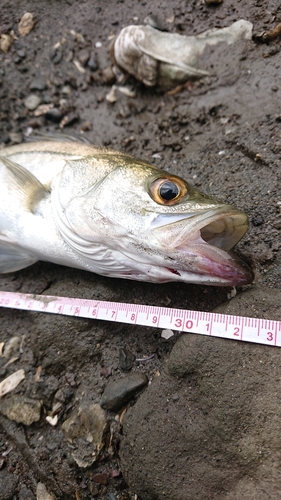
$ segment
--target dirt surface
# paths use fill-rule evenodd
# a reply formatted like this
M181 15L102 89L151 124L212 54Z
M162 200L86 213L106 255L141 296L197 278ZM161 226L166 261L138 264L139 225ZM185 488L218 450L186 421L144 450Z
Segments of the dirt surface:
M281 6L278 0L235 2L228 0L216 5L207 5L203 1L175 2L118 1L114 2L69 1L11 1L1 0L0 33L9 34L13 29L16 37L7 53L0 52L0 147L22 141L28 133L53 131L86 136L92 143L129 152L162 168L182 176L207 193L234 204L249 215L250 229L236 250L255 269L256 281L262 288L264 303L254 314L269 317L272 313L272 293L268 304L268 289L276 289L276 308L280 306L279 297L281 270L281 215L280 178L281 120L280 37L261 44L260 34L274 28L281 19ZM146 474L156 468L157 450L164 444L156 432L152 450L148 448L144 459L149 465L148 472L137 465L142 439L141 426L136 417L143 414L132 404L122 431L122 412L107 412L107 429L103 448L96 462L86 467L78 467L75 452L82 454L89 444L81 436L71 443L67 439L61 425L83 405L99 403L104 390L111 380L126 378L129 371L120 370L119 349L127 349L135 356L130 372L144 372L158 389L145 389L140 399L144 416L152 404L157 416L166 411L161 400L162 389L156 375L163 372L164 387L168 383L164 365L178 337L165 341L156 329L15 311L1 309L0 343L19 336L6 358L0 358L1 380L17 370L24 368L26 379L11 393L28 401L32 423L27 425L13 421L0 404L0 499L35 499L39 483L43 483L53 497L64 499L134 499L136 494L145 499L184 498L177 493L183 461L173 460L173 473L167 476L167 468L157 472L160 482L152 485ZM221 48L210 55L213 65L213 76L197 82L190 82L175 94L147 88L130 78L120 83L135 91L136 97L128 97L117 91L117 101L112 104L105 99L113 84L120 85L111 69L109 47L112 39L124 26L143 23L145 17L156 15L165 29L185 35L197 34L210 28L228 26L239 18L253 22L254 39L242 47ZM155 285L107 278L46 263L38 263L28 269L0 277L0 289L5 290L141 303L210 311L226 300L230 289L178 284ZM260 491L253 481L244 482L240 457L232 483L225 483L224 474L215 475L211 483L205 470L194 473L197 483L204 472L204 481L191 498L278 498L274 492L280 480L277 473L267 477ZM247 349L247 357L251 357L250 344L238 352L235 342L213 339L208 369L216 386ZM254 374L262 380L267 371L258 371L254 360L250 366L251 376L246 388L240 383L239 391L246 394L235 409L236 417L255 391ZM255 409L268 407L258 424L262 426L278 408L275 393L268 391L267 402L263 391ZM190 398L194 413L189 436L196 434L197 403L208 408L212 392L205 391ZM32 94L39 96L41 104L53 105L58 111L39 116L26 106L26 98ZM33 13L36 25L27 36L19 36L18 23L25 11ZM267 360L267 367L280 365L275 349L272 360L267 347L260 347L254 359ZM132 465L125 451L133 438L135 421L138 442ZM172 383L172 393L185 397L185 378L178 383L176 378ZM248 419L247 434L255 441L257 420ZM173 447L173 439L183 431L178 416L173 437L165 445ZM54 407L57 403L58 424L52 427L45 418L55 414ZM230 405L229 385L222 384L225 405ZM172 486L168 497L161 486L166 476ZM230 352L221 356L221 368L216 375L219 348ZM273 431L266 447L268 457L273 448L274 435ZM226 469L230 470L232 454L223 454ZM200 370L195 370L194 385L205 376ZM6 395L3 400L15 405L12 395ZM120 463L119 446L123 439L123 455ZM154 353L150 361L136 361ZM229 439L237 440L237 432L230 433ZM39 421L36 416L38 400L40 405ZM204 338L200 338L199 350L204 347ZM216 452L211 446L205 446L211 454ZM204 456L204 446L200 442L199 450ZM273 494L262 493L268 486ZM275 418L274 431L280 434ZM262 439L266 442L266 433L262 431ZM231 417L225 423L231 428ZM184 416L175 406L173 411ZM256 462L254 458L246 473Z

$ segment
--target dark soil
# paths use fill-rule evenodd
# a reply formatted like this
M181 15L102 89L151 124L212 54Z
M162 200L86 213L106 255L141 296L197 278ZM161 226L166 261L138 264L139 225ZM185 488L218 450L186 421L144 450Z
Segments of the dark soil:
M188 1L129 1L101 2L65 0L58 1L28 0L24 2L1 0L0 33L15 32L16 37L8 53L0 52L0 146L21 142L30 132L61 132L82 135L95 144L129 152L162 168L182 176L203 191L235 205L249 215L250 227L236 251L254 268L257 282L266 288L281 288L281 200L280 196L281 100L280 37L263 44L258 35L273 28L281 19L280 0L237 2L225 0L219 5L206 5L203 0ZM27 427L0 416L0 467L7 494L0 492L0 499L35 498L38 481L44 483L50 493L61 499L115 499L133 499L135 494L126 483L119 468L118 446L123 433L121 424L116 431L113 451L109 452L108 442L98 461L89 468L79 468L71 456L71 449L61 430L61 424L81 402L98 402L108 381L120 377L119 348L129 349L137 359L155 353L154 359L146 362L134 362L132 370L145 372L151 380L160 371L177 338L165 342L157 329L7 310L0 311L0 342L15 336L24 337L22 351L17 360L5 367L6 360L0 359L1 380L20 368L25 369L26 379L13 393L42 401L42 415L39 421ZM254 38L243 52L230 47L214 56L214 76L188 84L175 94L147 88L132 78L124 83L137 91L134 99L118 92L115 104L107 103L106 96L116 81L108 70L111 66L109 51L110 41L124 26L143 23L147 15L155 15L168 30L185 35L197 34L210 28L224 27L241 18L252 21ZM227 299L228 289L204 286L171 284L159 285L111 279L46 263L38 263L28 269L0 277L0 289L4 290L140 303L200 310L212 310ZM38 116L23 105L29 94L37 94L45 104L53 103L58 109L59 115ZM53 427L44 420L52 408L55 395L61 389L65 395L57 426ZM33 13L36 21L34 29L25 37L18 36L17 25L25 11ZM94 475L107 472L107 485L94 480ZM115 414L109 414L110 421L116 423ZM80 72L75 65L74 61L80 61Z

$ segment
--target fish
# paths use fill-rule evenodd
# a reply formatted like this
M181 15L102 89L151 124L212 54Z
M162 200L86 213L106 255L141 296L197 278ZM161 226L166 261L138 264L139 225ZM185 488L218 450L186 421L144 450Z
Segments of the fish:
M212 57L208 56L209 64L203 54L210 46L215 54L217 46L223 43L229 46L239 41L241 48L252 38L252 31L253 25L248 21L240 19L228 27L208 30L195 36L185 36L177 33L163 32L148 25L132 25L124 27L111 44L110 52L113 63L122 70L132 75L149 87L157 86L167 89L184 83L188 80L197 79L211 75L206 66L211 69ZM242 39L245 43L241 45Z
M0 152L0 273L16 272L41 260L84 270L105 276L158 283L174 281L178 282L225 286L241 286L253 282L253 273L249 266L230 251L248 230L248 216L233 206L222 202L201 192L182 178L126 153L78 142L50 141L43 140L3 148Z

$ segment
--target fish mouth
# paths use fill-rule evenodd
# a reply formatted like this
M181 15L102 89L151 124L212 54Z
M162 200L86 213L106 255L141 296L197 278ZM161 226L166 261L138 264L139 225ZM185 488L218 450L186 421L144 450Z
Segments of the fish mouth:
M227 206L220 209L211 210L204 214L193 215L187 214L172 215L173 222L170 218L170 223L160 226L166 215L162 214L154 222L153 233L161 244L165 244L170 265L165 268L175 274L182 277L183 281L191 281L195 283L237 286L241 286L251 283L255 277L248 265L229 251L241 240L248 228L248 220L247 215L231 206Z

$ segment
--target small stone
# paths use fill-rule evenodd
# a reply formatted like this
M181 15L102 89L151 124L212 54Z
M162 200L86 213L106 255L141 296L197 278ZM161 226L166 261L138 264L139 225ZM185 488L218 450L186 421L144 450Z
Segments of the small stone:
M92 130L92 122L88 121L86 122L84 122L81 127L81 129L83 132Z
M0 471L0 500L11 500L16 491L18 483L18 479L16 475L10 473L5 469Z
M65 128L63 127L68 126L72 124L77 121L79 121L79 116L77 113L73 112L71 113L70 113L63 118L60 124L60 128Z
M92 404L88 406L82 405L77 409L76 409L62 425L62 429L69 442L76 447L72 455L79 467L89 467L96 461L104 445L106 429L108 425L106 412L97 404Z
M106 410L115 411L119 411L123 407L142 389L148 384L148 380L147 376L143 373L133 373L115 381L109 383L106 388L102 396L100 406Z
M130 351L126 349L120 348L119 351L119 368L122 370L128 371L131 370L135 360L135 355Z
M94 52L91 52L90 55L90 57L87 64L89 68L93 71L97 71L99 67L97 62L96 57Z
M0 412L4 415L10 420L12 420L18 423L22 423L28 426L35 422L39 421L41 416L41 401L29 398L22 395L17 394L1 400L0 405Z
M252 222L254 226L259 226L263 224L264 223L264 219L261 215L257 215L252 218Z
M18 28L20 35L24 36L30 33L34 26L34 18L32 13L30 13L26 12L22 17L18 25Z
M45 114L46 119L55 123L59 123L61 120L63 115L62 115L61 111L57 108L50 108Z
M92 483L92 482L88 484L88 488L90 493L93 497L98 496L99 492L99 490L98 486L94 483Z
M0 50L6 53L8 52L12 43L13 39L10 35L4 34L3 33L0 37Z
M50 58L53 64L56 65L60 63L62 59L63 55L63 51L57 48L53 48L50 53Z
M106 472L102 472L104 473L99 473L94 475L93 477L93 481L94 481L98 484L100 484L106 486L108 483L108 477Z
M80 63L84 66L86 65L90 57L90 53L89 49L85 48L81 50L80 51L78 54L78 59Z
M47 490L46 486L42 483L39 482L37 485L36 494L37 500L55 500L55 497L50 494Z
M174 332L172 330L168 329L163 329L161 333L161 337L165 339L166 340L167 340L172 337L174 336Z
M66 95L70 95L72 91L72 90L70 85L66 85L62 87L62 94Z
M19 132L11 132L9 135L10 139L13 144L18 144L22 143L23 139L23 137L21 133Z
M102 73L103 79L106 84L112 84L115 80L116 79L115 75L111 66L105 68Z
M1 136L0 139L0 143L8 144L10 142L10 138L9 134L5 134Z
M32 111L36 109L39 105L41 102L41 98L35 94L31 94L25 99L24 104L26 108Z
M21 49L17 51L17 54L21 59L26 57L26 53L24 49Z
M100 374L106 378L108 378L112 373L112 367L107 365L105 366L103 366L101 370Z
M34 494L24 485L24 484L20 486L20 492L19 490L18 500L36 500L36 498Z
M44 80L40 77L36 77L31 83L29 87L31 91L32 90L45 90L47 88L47 84L46 84L45 80Z

